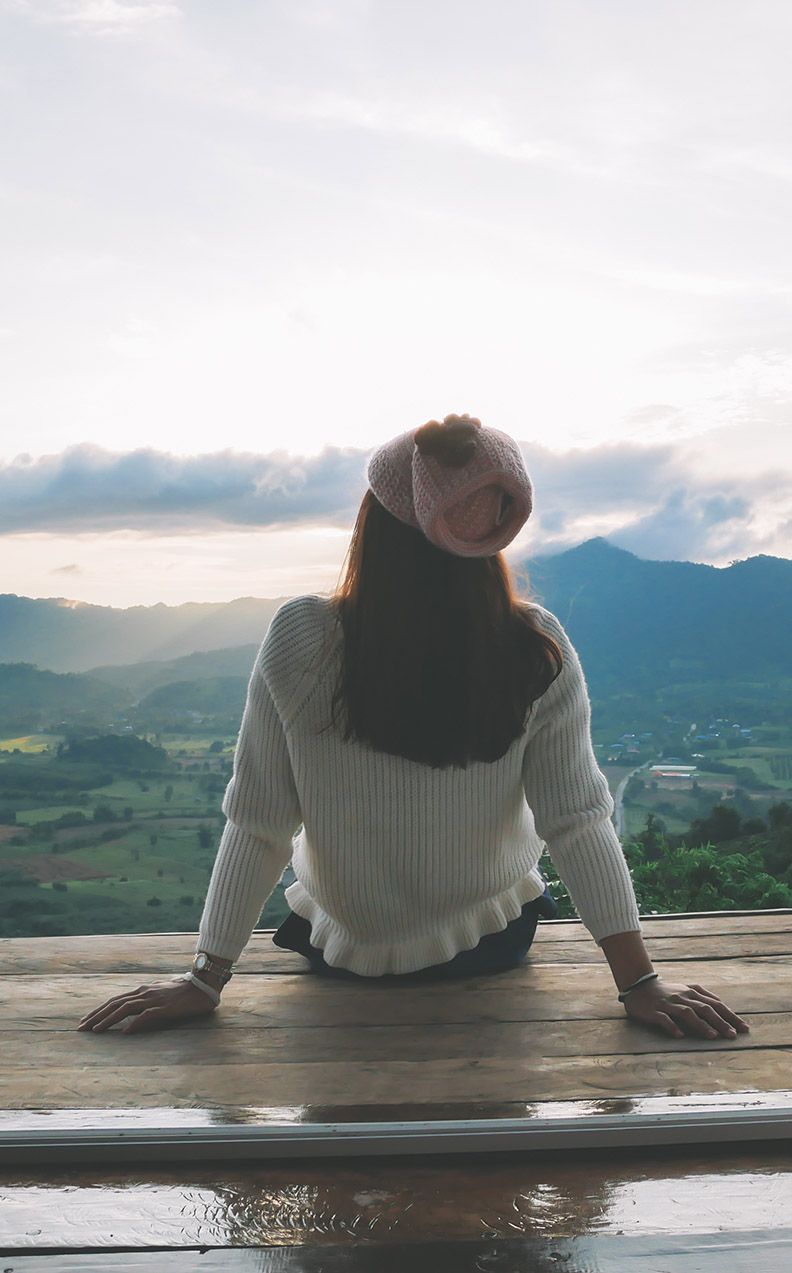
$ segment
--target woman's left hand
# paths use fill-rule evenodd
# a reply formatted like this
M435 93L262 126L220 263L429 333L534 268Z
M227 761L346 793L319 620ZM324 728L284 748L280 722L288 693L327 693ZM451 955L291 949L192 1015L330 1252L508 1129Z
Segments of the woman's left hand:
M740 1033L747 1033L751 1027L746 1022L727 1007L717 996L700 985L690 985L669 982L659 979L642 984L631 992L624 1001L625 1012L633 1019L658 1026L677 1039L697 1035L707 1038L722 1036L733 1040Z

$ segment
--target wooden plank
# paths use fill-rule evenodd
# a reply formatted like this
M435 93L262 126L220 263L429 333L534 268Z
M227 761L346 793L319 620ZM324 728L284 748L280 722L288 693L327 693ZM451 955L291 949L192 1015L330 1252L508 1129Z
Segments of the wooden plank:
M747 1146L784 1144L788 1154L788 1137L760 1134L767 1119L785 1118L785 1131L792 1118L792 1090L764 1093L749 1091L672 1096L605 1096L593 1100L549 1101L431 1102L404 1104L265 1106L234 1108L169 1107L29 1109L0 1109L0 1144L10 1152L4 1167L17 1173L42 1170L33 1157L10 1157L12 1147L41 1138L44 1143L87 1147L99 1137L110 1144L121 1132L126 1143L153 1147L148 1159L143 1152L134 1157L43 1157L38 1161L55 1170L111 1161L117 1171L165 1160L160 1145L171 1133L176 1149L188 1137L195 1151L183 1160L179 1151L175 1160L189 1162L190 1168L215 1159L197 1152L199 1146L232 1144L238 1127L244 1128L233 1163L240 1168L255 1161L243 1152L251 1131L266 1137L288 1129L327 1140L327 1128L343 1127L355 1136L365 1128L432 1123L440 1135L448 1128L453 1136L462 1124L496 1123L503 1148L483 1150L480 1145L468 1151L489 1162L499 1154L508 1160L515 1151L507 1133L524 1131L529 1123L542 1132L541 1148L533 1154L539 1162L554 1154L562 1161L570 1161L566 1147L575 1141L576 1153L605 1152L616 1155L628 1149L649 1152L649 1144L661 1156L683 1143L703 1152L728 1140L730 1136L704 1137L704 1131L722 1124L732 1136L728 1158ZM653 1137L645 1143L620 1137L599 1144L583 1144L587 1134L608 1127L611 1133L640 1125L643 1119L652 1130L672 1121L681 1133L688 1124L699 1130L698 1139ZM466 1154L456 1139L453 1150L437 1148L428 1159L431 1163L453 1152L455 1161ZM554 1125L563 1132L554 1148L547 1141ZM357 1149L348 1151L346 1136L342 1146L349 1162L359 1157ZM320 1162L333 1154L303 1155L303 1161ZM380 1157L392 1158L394 1139ZM403 1144L395 1161L411 1155ZM757 1133L752 1137L741 1132L750 1126ZM426 1157L423 1147L412 1155Z
M2 944L3 973L47 973L148 970L170 972L188 966L195 948L196 935L191 933L174 934L133 934L5 939ZM687 939L720 939L717 950L729 950L729 942L739 934L733 953L749 953L758 943L742 941L761 934L775 940L775 945L762 953L792 953L792 914L731 915L725 911L716 917L646 918L643 922L645 937L660 958L685 957L670 953L669 939L679 939L679 950L687 949ZM574 944L591 950L587 956L576 950L572 962L603 958L591 937L579 921L557 921L540 924L534 950L544 959L569 958L554 949ZM271 944L271 931L255 931L240 961L240 974L260 972L306 972L308 963L299 955L279 950ZM790 935L790 943L785 947L784 935Z
M647 948L653 961L661 962L671 960L711 960L792 954L792 933L771 933L703 934L691 937L655 937L647 934L645 938ZM539 944L531 950L529 961L535 963L548 962L559 963L597 963L605 959L601 950L592 943L553 943Z
M787 1048L742 1048L731 1046L704 1054L698 1049L613 1057L535 1057L416 1061L330 1062L284 1065L278 1062L211 1065L198 1060L181 1066L119 1064L98 1073L95 1066L56 1066L5 1075L2 1104L5 1109L35 1108L168 1106L231 1109L235 1106L286 1105L400 1104L444 1101L471 1102L593 1099L607 1095L655 1095L784 1090L788 1087L792 1055Z
M718 934L770 932L792 933L792 910L778 911L758 911L747 913L738 913L727 911L704 915L695 913L672 916L643 916L640 921L646 939L657 937L682 937ZM592 941L591 937L580 921L555 921L539 921L538 940L567 942L575 940Z
M655 1273L661 1266L664 1273L749 1273L756 1273L758 1259L764 1273L787 1273L792 1255L792 1238L787 1234L744 1231L735 1236L697 1235L686 1238L615 1237L600 1235L573 1237L465 1241L454 1240L405 1245L401 1242L345 1245L248 1250L229 1249L109 1253L57 1253L45 1255L16 1255L6 1273L196 1273L347 1273L403 1273L406 1256L412 1273L437 1273L438 1269L464 1273L477 1273L492 1268L501 1273L543 1273L558 1266L570 1273Z
M189 969L195 949L195 934L147 934L113 935L82 937L56 937L5 939L2 944L3 971L7 974L34 973L45 974L113 972L136 975L143 972L167 975ZM259 934L254 934L245 952L240 974L262 971L300 973L309 973L308 961L296 953L280 951L269 942L267 947Z
M669 1039L653 1027L629 1020L550 1022L540 1024L516 1022L478 1023L474 1032L468 1025L370 1026L363 1030L341 1030L331 1026L283 1027L260 1023L257 1029L223 1025L213 1017L214 1028L201 1033L181 1031L177 1025L146 1035L126 1036L117 1028L97 1033L72 1030L38 1031L35 1036L36 1068L63 1066L109 1068L117 1064L179 1066L195 1058L196 1047L204 1064L231 1067L242 1061L277 1062L284 1065L307 1064L320 1057L325 1061L376 1061L460 1059L560 1057L630 1055L667 1051ZM753 1015L751 1033L738 1035L735 1039L690 1037L675 1042L675 1050L711 1052L719 1048L792 1047L792 1012ZM23 1030L6 1030L3 1037L3 1063L6 1070L25 1069L30 1055L31 1034Z
M281 1162L274 1164L204 1163L124 1168L58 1166L5 1170L0 1181L0 1248L90 1248L107 1256L107 1247L274 1246L389 1242L414 1243L445 1238L473 1241L485 1235L495 1238L596 1234L693 1236L704 1231L734 1235L747 1228L759 1233L792 1229L792 1177L788 1148L767 1143L759 1151L741 1147L729 1155L696 1149L682 1156L663 1151L579 1151L572 1155L512 1155L483 1159L457 1157Z
M624 1020L625 1012L616 999L613 981L606 965L526 966L505 974L452 984L433 983L411 986L366 986L314 977L256 976L233 979L225 990L220 1008L210 1016L179 1022L179 1031L209 1030L227 1024L251 1027L262 1024L351 1027L382 1025L486 1023L492 1021ZM88 976L18 976L0 981L0 1026L44 1031L58 1026L75 1031L82 1015L115 995L135 990L141 982L132 976L92 974ZM663 964L663 975L673 981L700 983L721 996L739 1014L747 1016L755 1012L784 1012L790 1007L789 987L792 982L792 957L742 961Z
M124 947L116 936L81 938L79 946L72 946L65 950L48 944L77 939L10 939L3 944L4 974L124 973L135 975L169 976L187 970L192 957L193 946L183 941L180 945L161 942L130 942ZM671 960L707 960L792 955L792 933L769 932L765 933L703 934L693 937L647 937L647 945L653 959L659 962ZM268 950L259 943L246 949L236 974L237 978L262 973L311 976L308 963L302 956L273 947ZM604 955L593 941L551 942L536 941L528 960L531 965L550 963L604 963ZM34 944L25 948L21 943L29 941Z

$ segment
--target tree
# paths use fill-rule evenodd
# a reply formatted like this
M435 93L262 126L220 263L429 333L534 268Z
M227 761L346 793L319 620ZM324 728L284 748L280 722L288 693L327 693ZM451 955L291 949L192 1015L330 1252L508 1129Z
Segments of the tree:
M198 841L200 849L210 848L214 842L214 835L210 827L206 823L201 823L198 828Z
M727 842L738 837L741 831L742 819L738 809L722 804L713 806L711 813L708 817L694 820L690 827L689 838L701 844L707 843L711 841L717 843Z
M671 847L663 840L657 861L645 861L642 845L634 843L625 846L625 855L630 868L639 908L642 913L708 911L739 909L751 910L792 906L792 889L769 875L759 854L723 853L710 843L695 848Z
M169 803L173 797L174 791L172 784L167 784L164 790L164 797L165 801Z

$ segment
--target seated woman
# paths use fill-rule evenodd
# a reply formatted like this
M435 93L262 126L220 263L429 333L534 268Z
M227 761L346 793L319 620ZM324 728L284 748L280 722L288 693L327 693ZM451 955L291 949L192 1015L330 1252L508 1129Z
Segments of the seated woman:
M589 932L604 951L627 1013L672 1035L734 1036L748 1025L705 988L661 981L644 946L631 878L611 818L613 802L591 746L589 700L579 660L558 619L537 604L519 602L502 553L532 512L532 486L515 440L468 417L449 416L403 434L376 450L368 465L368 485L353 533L343 582L333 597L300 596L278 609L253 669L234 765L223 806L227 819L205 902L193 969L182 977L118 995L84 1017L79 1028L103 1029L132 1016L125 1033L214 1010L269 896L291 860L296 878L284 894L292 911L273 941L306 957L316 975L381 985L505 972L526 958L540 916L552 918L557 909L538 865L545 845Z

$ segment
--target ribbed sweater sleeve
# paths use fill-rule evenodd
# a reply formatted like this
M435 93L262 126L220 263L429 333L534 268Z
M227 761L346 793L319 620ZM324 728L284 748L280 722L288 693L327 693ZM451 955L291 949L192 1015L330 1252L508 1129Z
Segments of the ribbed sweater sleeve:
M263 907L292 857L292 837L303 820L283 727L263 669L268 644L266 640L252 672L234 762L234 771L223 801L223 811L228 819L217 854L199 928L197 949L236 961L249 940Z
M539 611L540 626L559 644L563 657L563 670L538 702L523 762L524 789L536 826L584 924L598 943L605 937L619 932L640 930L639 914L629 871L611 817L614 805L605 779L596 762L590 736L590 702L579 658L557 619L546 611Z

